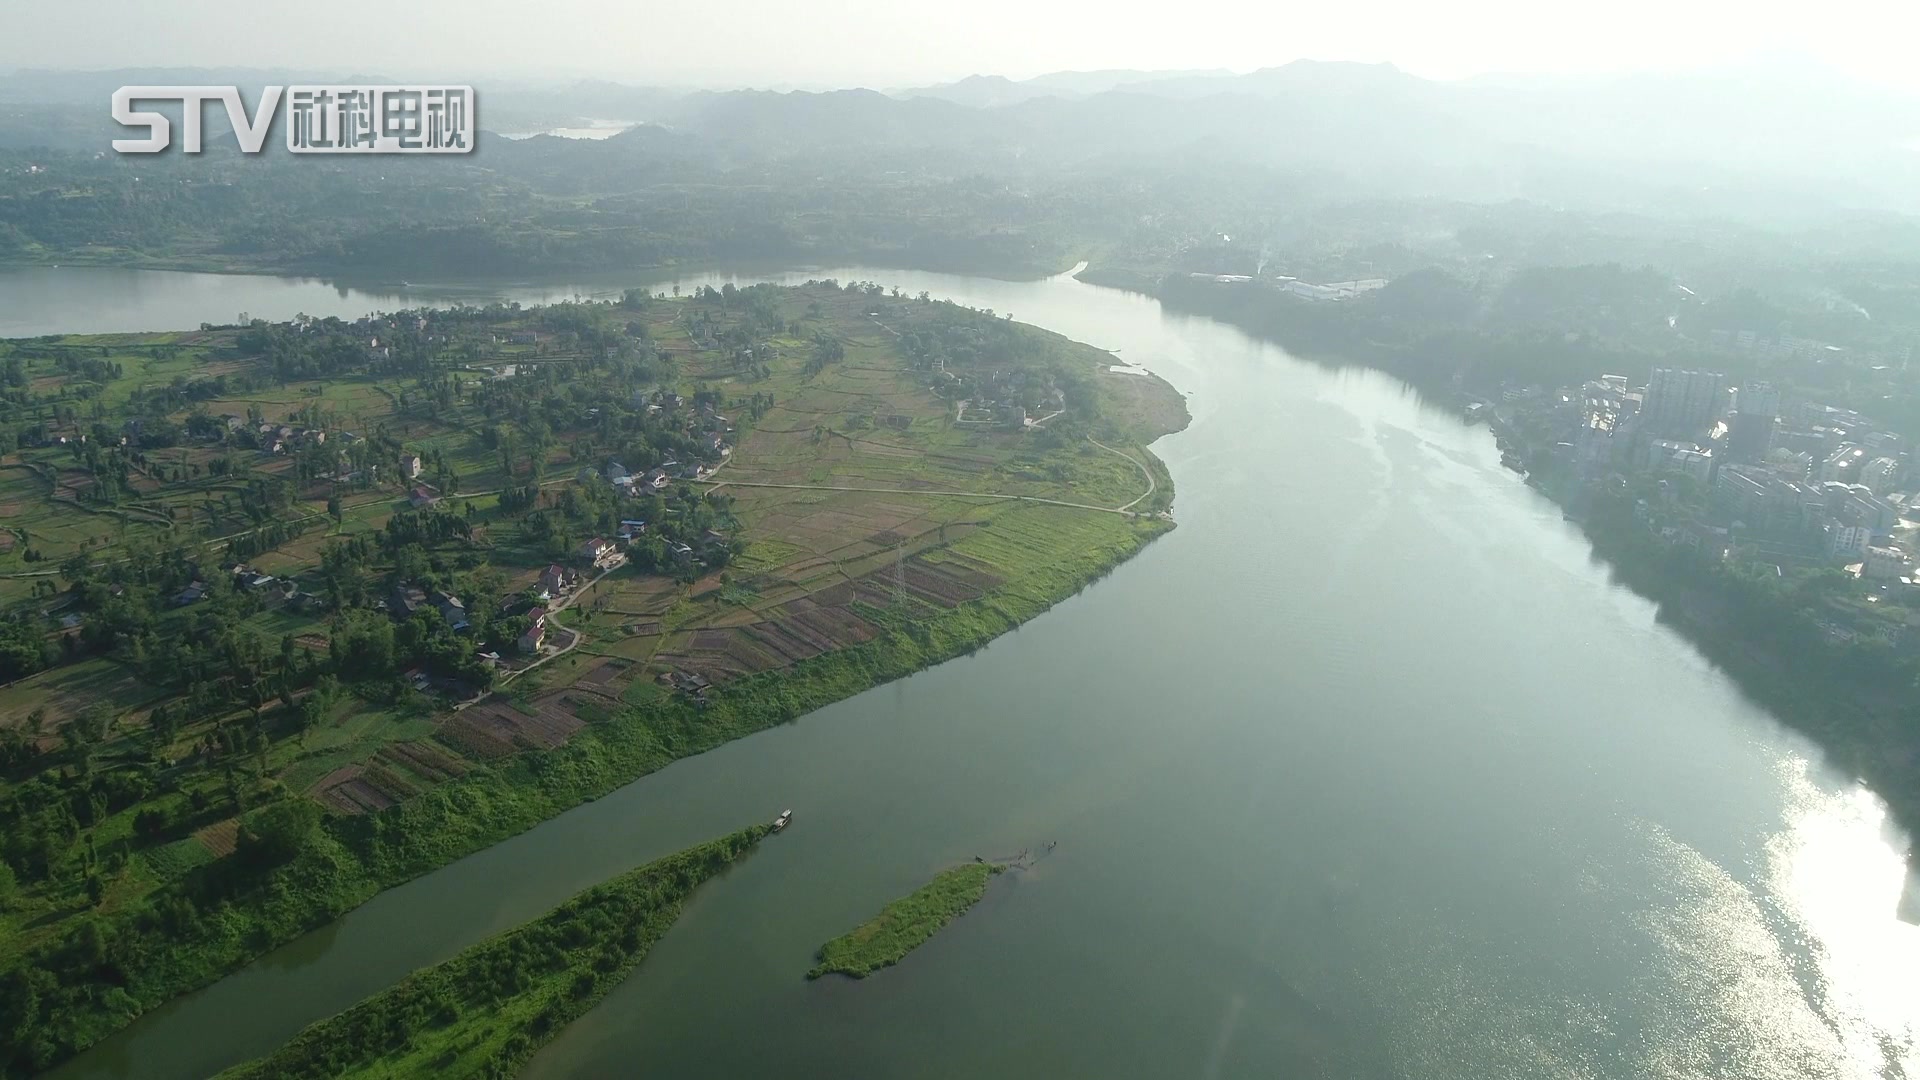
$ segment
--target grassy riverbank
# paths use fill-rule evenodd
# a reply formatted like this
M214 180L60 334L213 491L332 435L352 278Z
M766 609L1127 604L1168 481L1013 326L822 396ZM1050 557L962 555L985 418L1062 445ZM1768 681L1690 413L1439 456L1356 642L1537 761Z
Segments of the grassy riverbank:
M419 972L331 1018L312 1025L275 1053L221 1073L223 1080L294 1080L308 1078L500 1077L510 1075L567 1024L592 1008L645 957L680 914L683 902L695 888L746 855L769 831L758 825L650 863L587 890L537 920L474 946L452 959Z
M887 905L875 918L820 947L817 965L807 973L810 980L837 973L860 979L894 964L980 900L993 876L1005 869L997 863L974 862L943 871L924 887Z
M873 610L869 617L890 627L875 640L731 683L703 706L676 697L620 711L555 749L530 751L463 776L378 815L333 819L310 832L294 859L265 877L243 878L224 859L200 870L197 885L223 896L220 918L187 918L168 906L91 921L91 936L65 948L93 948L112 961L117 981L62 986L47 978L37 1001L41 1060L52 1063L121 1029L146 1010L213 981L269 950L344 914L382 891L491 845L682 758L787 721L881 683L969 653L1074 594L1172 527L1170 522L1081 515L1080 522L1098 521L1105 536L1080 534L1069 558L1036 566L981 599L933 614L917 608L915 618ZM1040 507L1028 512L1070 515L1076 511Z

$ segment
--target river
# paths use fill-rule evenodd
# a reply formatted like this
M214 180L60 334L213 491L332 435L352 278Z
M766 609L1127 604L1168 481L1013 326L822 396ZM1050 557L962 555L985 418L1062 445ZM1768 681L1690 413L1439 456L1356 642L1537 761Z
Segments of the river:
M796 275L875 280L996 310L1119 352L1190 393L1192 427L1155 445L1176 479L1178 529L1084 593L981 651L684 762L379 898L213 987L165 1007L60 1071L59 1077L192 1078L270 1048L307 1023L633 864L794 806L795 826L700 894L638 972L534 1059L527 1077L733 1076L840 1077L1920 1077L1920 929L1898 919L1908 841L1887 826L1883 805L1752 702L1607 573L1559 510L1500 467L1492 440L1379 373L1312 366L1221 324L1167 313L1153 300L1061 279L1023 282L844 267ZM488 294L488 287L377 292L271 279L52 269L0 273L0 334L168 327L254 315L325 314ZM802 981L813 950L948 863L1059 844L898 967L863 983ZM590 284L494 290L522 301L619 287Z

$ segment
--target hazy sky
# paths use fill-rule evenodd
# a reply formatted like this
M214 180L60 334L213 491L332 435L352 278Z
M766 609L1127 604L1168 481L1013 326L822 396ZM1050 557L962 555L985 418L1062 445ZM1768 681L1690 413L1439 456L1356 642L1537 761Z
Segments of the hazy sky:
M1022 77L1058 69L1224 67L1243 71L1303 57L1393 62L1414 73L1445 78L1487 72L1580 72L1701 67L1785 50L1875 81L1920 89L1920 0L1587 0L1374 0L1358 3L1089 0L969 0L963 3L911 3L899 0L351 0L293 4L278 0L83 0L0 0L0 67L238 66L330 69L476 81L498 74L597 75L639 84L901 86L980 72Z

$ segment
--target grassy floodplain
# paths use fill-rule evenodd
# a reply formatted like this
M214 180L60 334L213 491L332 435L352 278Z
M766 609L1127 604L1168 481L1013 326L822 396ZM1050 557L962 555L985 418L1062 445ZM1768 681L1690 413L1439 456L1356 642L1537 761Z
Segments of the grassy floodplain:
M943 871L920 889L887 905L872 919L853 930L824 944L818 952L819 963L807 973L810 980L831 974L842 974L858 979L895 964L984 897L990 880L1005 869L999 863L973 862Z
M275 1053L221 1073L221 1080L461 1078L509 1076L569 1022L590 1010L639 963L680 914L683 902L695 888L749 853L770 829L764 825L743 830L647 864L587 890L537 920L482 942L448 961L423 970L335 1016L312 1025Z

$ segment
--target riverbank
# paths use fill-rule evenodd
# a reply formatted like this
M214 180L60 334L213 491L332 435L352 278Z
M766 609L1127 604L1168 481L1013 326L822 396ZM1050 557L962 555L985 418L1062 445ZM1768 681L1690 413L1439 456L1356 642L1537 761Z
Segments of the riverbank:
M1751 634L1752 627L1721 618L1697 602L1702 590L1655 568L1660 552L1624 533L1609 535L1597 530L1586 500L1551 483L1530 484L1570 513L1601 560L1635 593L1662 606L1662 618L1789 727L1811 738L1841 766L1867 782L1886 802L1893 817L1909 835L1920 835L1920 784L1913 773L1920 760L1920 742L1893 703L1904 701L1909 686L1864 686L1849 672L1842 676L1838 665L1816 662L1805 648L1780 648ZM1279 345L1301 359L1332 366L1366 366L1383 372L1441 400L1456 400L1477 366L1472 341L1434 342L1435 353L1372 339L1341 323L1339 305L1298 303L1251 286L1222 286L1121 268L1090 268L1076 275L1081 281L1150 295L1172 309L1201 314ZM1593 374L1659 358L1612 355L1591 367ZM1544 460L1546 448L1502 443L1522 460ZM1585 356L1592 348L1567 346Z
M1920 835L1920 782L1916 782L1916 766L1920 764L1920 733L1910 724L1912 682L1846 644L1834 642L1816 626L1799 626L1800 612L1780 609L1725 582L1712 564L1657 539L1632 518L1632 507L1604 494L1586 502L1579 523L1597 558L1608 566L1617 582L1658 605L1660 621L1676 631L1785 725L1811 738L1835 765L1861 780L1885 802L1892 820L1911 836ZM1534 486L1564 508L1575 504L1564 490L1550 484Z
M346 914L377 894L522 832L676 761L790 721L818 708L978 649L1090 585L1173 526L1169 521L1137 518L1104 546L1091 546L989 595L915 621L897 621L873 641L804 660L787 670L746 677L700 701L672 698L647 709L623 709L605 723L593 724L559 748L525 751L500 764L465 775L381 814L337 819L335 833L317 832L285 868L227 895L221 919L186 921L187 939L168 933L183 926L153 916L92 920L87 943L60 946L111 949L117 984L88 983L46 987L36 1002L44 1026L34 1059L14 1061L35 1070L53 1066L172 998L199 989L279 946Z
M810 980L837 973L861 980L885 967L892 966L982 899L992 878L1006 870L1000 863L977 861L943 871L918 890L888 904L875 917L851 931L820 946L817 965L806 974Z
M118 985L49 986L35 1004L45 1025L32 1059L16 1059L14 1071L46 1069L124 1027L151 1008L216 980L301 934L327 924L385 890L506 839L674 762L785 722L878 685L972 652L1079 592L1174 526L1162 519L1138 519L1127 523L1104 545L1077 547L1069 557L975 600L914 620L896 619L874 640L802 661L789 669L753 675L710 693L703 703L676 696L644 709L629 706L553 750L531 750L444 784L383 814L334 819L333 830L319 830L287 866L226 895L222 918L187 921L188 937L171 936L169 922L150 917L96 919L96 940L114 959Z
M762 824L652 862L585 891L539 919L471 947L452 959L409 976L397 985L307 1029L275 1053L220 1073L221 1080L330 1080L334 1078L509 1077L569 1022L589 1012L641 962L678 918L685 900L701 885L747 855L771 830Z

